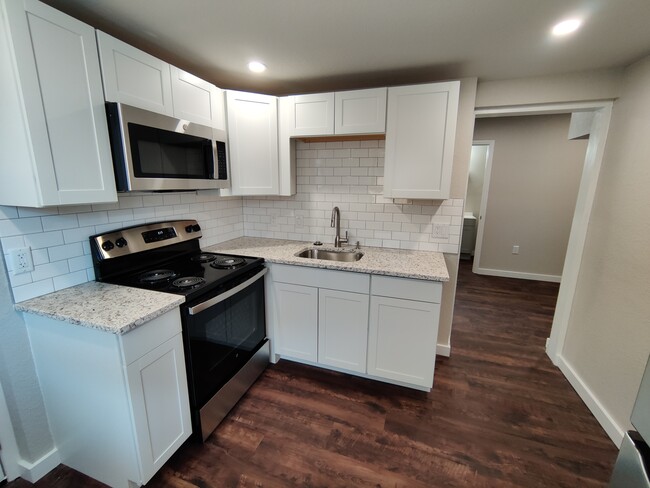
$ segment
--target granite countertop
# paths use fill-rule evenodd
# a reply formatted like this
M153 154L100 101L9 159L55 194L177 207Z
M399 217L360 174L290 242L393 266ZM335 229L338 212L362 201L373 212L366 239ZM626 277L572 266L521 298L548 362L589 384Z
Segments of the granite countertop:
M249 256L261 257L269 262L365 273L437 281L449 281L449 276L443 254L438 252L417 251L370 247L360 247L364 255L358 262L342 262L303 258L294 255L307 248L316 247L325 250L331 250L336 249L331 245L313 246L313 242L307 242L266 238L242 237L208 247L207 251ZM354 247L344 247L348 251Z
M98 329L115 334L123 334L155 318L180 305L185 300L183 296L98 282L89 282L61 290L16 304L15 310L40 315L70 323Z

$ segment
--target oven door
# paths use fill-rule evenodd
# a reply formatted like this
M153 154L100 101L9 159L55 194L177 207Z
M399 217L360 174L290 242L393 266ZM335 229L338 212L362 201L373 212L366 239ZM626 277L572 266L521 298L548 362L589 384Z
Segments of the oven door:
M268 271L267 267L257 269L237 279L226 289L220 290L218 295L183 306L183 315L186 353L190 380L190 400L194 408L201 408L255 353L263 344L266 338L264 287L264 276Z

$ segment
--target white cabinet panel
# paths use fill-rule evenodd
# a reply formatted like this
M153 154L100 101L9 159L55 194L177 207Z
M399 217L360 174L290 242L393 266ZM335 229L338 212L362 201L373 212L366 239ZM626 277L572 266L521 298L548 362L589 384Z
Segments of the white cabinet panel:
M371 296L368 347L368 374L401 382L417 385L427 388L432 388L435 362L435 355L440 305L436 304L383 297Z
M388 276L383 276L373 275L371 283L371 294L375 295L412 300L436 303L441 303L442 286L441 282L403 278Z
M117 200L101 84L101 78L93 28L48 6L36 1L2 1L2 30L5 34L0 39L0 101L3 108L0 114L0 204L36 207L56 205L110 202Z
M449 199L460 82L450 82L397 87L392 87L388 89L384 186L384 196L391 198L437 199Z
M324 289L319 289L318 351L318 363L362 373L366 373L366 360L368 329L368 310L369 298L367 294L354 293Z
M335 119L334 134L359 134L384 133L386 126L386 114L387 92L387 88L377 88L379 89L358 90L339 92L335 92Z
M241 92L227 91L227 117L232 185L232 195L277 195L279 191L277 106L277 97Z
M173 113L175 117L222 130L226 130L225 121L224 91L214 85L176 67L170 65L173 102Z
M277 323L275 329L277 342L275 348L276 352L284 356L315 362L318 358L318 350L317 346L318 336L318 288L282 283L274 283L274 292L277 317Z
M334 134L334 93L323 93L319 94L299 95L285 97L286 103L282 109L287 111L287 121L288 125L285 129L285 134L289 136L330 135Z
M153 350L131 364L126 368L132 405L137 442L140 455L143 480L149 480L192 433L189 405L187 399L187 382L185 371L182 336L179 334Z
M191 422L179 309L176 308L122 336L87 327L60 322L50 318L29 314L24 315L38 375L42 382L42 391L52 435L62 462L71 467L111 486L128 488L146 483L163 464L191 434ZM169 338L171 330L177 333ZM164 339L159 336L162 328Z
M97 41L100 55L104 87L104 93L107 101L120 102L140 108L171 116L173 113L170 65L163 61L100 31L97 31Z

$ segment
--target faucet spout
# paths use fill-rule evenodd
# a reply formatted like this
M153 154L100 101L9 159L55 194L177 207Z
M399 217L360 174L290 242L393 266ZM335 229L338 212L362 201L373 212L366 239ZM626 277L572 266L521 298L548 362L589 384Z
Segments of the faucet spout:
M346 230L346 237L341 239L340 232L340 209L336 206L332 209L331 220L330 226L335 227L336 233L334 241L334 247L341 247L342 243L348 244L348 234Z

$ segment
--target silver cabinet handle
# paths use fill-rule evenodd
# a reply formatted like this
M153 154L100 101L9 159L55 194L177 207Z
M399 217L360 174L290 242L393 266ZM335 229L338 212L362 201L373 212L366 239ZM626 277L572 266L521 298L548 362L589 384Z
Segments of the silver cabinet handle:
M249 279L235 287L221 294L194 306L189 308L189 315L195 315L212 306L217 304L238 293L262 277L268 272L268 268L264 268L264 269Z

